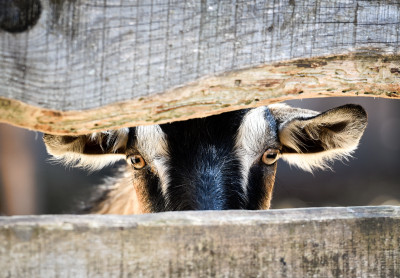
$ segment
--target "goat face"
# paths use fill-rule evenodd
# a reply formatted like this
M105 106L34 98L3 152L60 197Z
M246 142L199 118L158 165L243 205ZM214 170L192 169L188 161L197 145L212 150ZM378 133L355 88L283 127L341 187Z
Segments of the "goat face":
M196 119L168 124L127 128L76 137L45 135L44 139L48 152L65 162L93 169L97 169L120 159L126 159L132 172L129 185L127 176L116 182L95 205L94 212L107 213L132 213L155 212L175 210L269 209L278 158L282 158L288 162L308 171L318 168L327 168L331 160L346 157L356 148L367 123L367 117L363 108L356 105L346 105L320 113L308 110L294 108L281 104L265 107L236 111L201 119Z

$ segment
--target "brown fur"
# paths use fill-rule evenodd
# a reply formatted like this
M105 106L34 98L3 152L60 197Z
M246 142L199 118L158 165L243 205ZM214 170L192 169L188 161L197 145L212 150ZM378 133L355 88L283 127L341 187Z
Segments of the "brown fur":
M144 180L136 178L134 184L131 179L129 171L128 170L126 175L125 175L114 185L109 190L105 199L98 203L91 209L91 213L96 214L119 214L123 215L136 214L151 213L146 205L147 201L144 188Z
M275 174L272 176L266 177L265 181L266 191L267 192L260 207L260 209L266 210L270 208L272 198L272 194L275 182L275 176L277 167L275 164Z

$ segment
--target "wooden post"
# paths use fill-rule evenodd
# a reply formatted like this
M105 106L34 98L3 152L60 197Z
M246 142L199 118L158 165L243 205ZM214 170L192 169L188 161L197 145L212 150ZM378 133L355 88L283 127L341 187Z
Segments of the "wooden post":
M59 134L85 133L118 127L167 122L203 116L246 107L262 105L287 99L332 96L364 96L400 98L399 32L400 4L395 1L346 1L339 0L319 1L310 0L246 1L122 1L116 0L98 1L4 0L0 9L0 121L32 129Z
M119 216L56 216L0 217L0 268L2 277L225 277L400 277L400 207L351 207L346 208L324 208L264 211L178 212L123 217Z

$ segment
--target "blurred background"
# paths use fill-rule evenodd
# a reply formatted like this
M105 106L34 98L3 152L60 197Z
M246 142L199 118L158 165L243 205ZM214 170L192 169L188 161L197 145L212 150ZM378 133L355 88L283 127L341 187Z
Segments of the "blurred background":
M326 98L298 100L285 102L293 106L323 111L333 107L348 103L356 103L361 105L368 111L369 121L367 129L353 158L348 161L336 162L333 166L333 171L317 171L312 174L290 167L284 161L279 161L272 206L273 209L282 208L332 206L395 205L400 205L400 100L394 100L367 98ZM89 197L91 191L108 176L112 175L113 170L119 165L112 166L95 173L73 168L68 168L50 161L44 146L41 133L21 129L0 123L0 214L6 215L25 214L59 214L72 212L83 201Z

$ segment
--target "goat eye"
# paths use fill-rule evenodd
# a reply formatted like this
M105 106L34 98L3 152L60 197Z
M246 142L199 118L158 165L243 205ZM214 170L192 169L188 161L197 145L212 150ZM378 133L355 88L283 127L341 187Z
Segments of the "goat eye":
M129 157L128 156L128 161L134 168L138 170L143 168L146 164L145 160L144 159L141 155L135 154L137 155L133 155Z
M262 157L262 162L267 165L270 165L276 162L276 161L279 157L279 155L280 151L277 149L269 149L265 151Z

